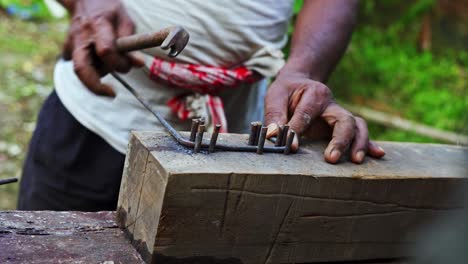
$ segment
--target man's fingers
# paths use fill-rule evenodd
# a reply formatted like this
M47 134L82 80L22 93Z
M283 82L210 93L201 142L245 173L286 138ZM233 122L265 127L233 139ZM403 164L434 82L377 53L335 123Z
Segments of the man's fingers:
M385 151L375 143L372 141L370 141L368 147L368 154L373 157L376 158L381 158L385 155Z
M356 132L355 136L354 141L351 148L351 161L358 164L361 164L364 160L367 150L369 140L368 137L368 130L366 122L361 118L359 117L355 117L356 123Z
M331 140L332 136L333 128L329 126L329 125L326 121L321 118L316 118L318 119L313 120L308 130L305 131L301 136L302 136L309 139L316 140Z
M297 152L297 151L299 148L299 135L296 133L292 144L291 147L292 152Z
M121 37L128 36L134 33L135 32L135 28L134 24L131 19L126 12L125 9L120 9L120 13L118 17L116 18L118 19L117 24L117 37Z
M293 91L295 92L291 95L290 102L294 104L294 108L290 103L289 111L293 114L289 122L290 128L300 135L307 129L308 129L312 121L316 119L321 113L329 99L330 95L329 89L325 86L317 86L313 88L303 85L305 86Z
M72 59L73 43L73 38L70 33L66 38L63 47L62 58L67 61Z
M275 84L272 84L265 98L265 114L264 119L265 123L269 128L267 134L268 138L276 134L278 125L282 125L287 123L287 115L288 97L287 90L282 87L276 87Z
M132 66L137 67L143 67L145 64L145 59L144 55L140 52L139 51L136 51L128 53L126 55L129 59Z
M114 91L107 85L103 85L100 81L100 76L96 68L94 68L92 56L92 44L86 31L87 31L85 27L84 30L75 36L74 40L74 44L75 48L72 54L74 64L74 68L75 72L78 77L86 87L95 93L101 95L105 95L109 96L114 97L115 95Z
M279 125L276 123L272 123L267 126L267 129L268 127L266 138L269 138L273 136L277 136L279 131Z
M114 28L110 21L106 17L102 16L97 18L93 21L93 31L95 48L96 54L106 67L110 71L127 72L131 69L131 64L130 59L126 56L118 52L115 46L115 42L116 36L114 32Z
M135 56L118 52L115 42L118 37L127 36L133 33L134 29L134 25L120 1L76 1L69 36L65 43L63 55L65 59L73 58L75 72L84 85L96 94L113 96L115 95L111 87L100 82L100 76L106 74L111 71L128 72L132 66L143 66L145 61Z
M324 155L326 161L333 164L338 162L340 158L347 149L353 140L355 136L356 123L354 118L351 113L334 103L327 107L322 116L326 120L329 125L333 127L333 132L332 139L326 149Z
M82 24L82 20L83 19L79 18L80 19L74 18L71 23L68 32L67 36L64 42L62 56L63 59L67 60L71 60L74 47L74 37L78 34L79 30L79 26Z
M74 68L75 72L78 77L86 87L95 93L99 95L104 95L114 97L115 95L114 91L108 86L101 83L100 80L100 76L97 71L92 65L91 52L88 47L83 46L74 50L73 54Z

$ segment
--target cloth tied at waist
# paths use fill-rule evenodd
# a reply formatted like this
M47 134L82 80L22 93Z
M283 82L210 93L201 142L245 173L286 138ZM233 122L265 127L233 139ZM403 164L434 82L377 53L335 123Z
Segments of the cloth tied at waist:
M225 114L223 102L217 94L225 89L234 88L238 86L242 83L253 83L261 79L261 76L243 66L230 69L219 67L179 63L167 61L158 58L154 58L150 70L150 78L157 81L162 81L169 85L188 90L186 94L179 95L171 99L167 102L168 106L177 117L182 120L186 120L190 118L204 118L208 131L213 131L214 126L218 124L222 126L220 132L224 133L228 131L228 126Z

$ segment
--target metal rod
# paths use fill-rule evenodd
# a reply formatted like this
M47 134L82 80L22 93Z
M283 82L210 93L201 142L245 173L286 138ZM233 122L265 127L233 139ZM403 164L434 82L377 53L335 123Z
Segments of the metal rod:
M18 178L8 178L6 179L0 179L0 185L1 185L17 182L18 180Z
M197 130L198 132L198 127L200 123L200 120L198 119L192 119L191 131L190 138L189 140L193 142L195 141Z
M161 114L153 110L145 100L124 80L117 74L111 71L111 75L119 81L143 106L152 113L168 132L178 143L188 148L194 148L195 144L196 143L184 138L182 135L181 135L165 120ZM217 150L239 152L257 152L257 146L237 146L222 144L217 144L216 147ZM265 147L263 152L279 153L283 153L285 149L284 147ZM200 148L209 148L209 144L201 144Z
M111 71L111 75L119 81L128 91L132 93L141 104L155 116L158 120L173 137L180 143L182 142L188 145L188 146L192 147L194 146L194 142L192 142L183 138L164 118L161 114L157 112L152 110L152 109L146 101L137 93L135 89L134 89L124 80L117 74Z
M278 127L278 132L276 138L275 146L278 147L280 147L282 145L284 133L283 134L284 128L283 130L284 126L282 125Z
M211 137L209 148L209 153L213 153L215 150L216 144L218 137L221 126L222 125L217 124L214 128L214 130Z
M268 129L267 127L262 127L261 130L259 139L257 147L257 154L263 154L264 150L264 146Z
M293 141L296 134L293 130L291 130L288 135L287 138L287 142L285 147L284 154L288 155L289 154L290 154L292 146Z
M289 128L290 128L288 124L285 124L283 127L283 134L282 139L281 146L285 146L287 142Z
M254 144L252 145L257 146L259 141L260 135L262 128L262 123L258 121L256 122L257 124L257 128L254 140Z
M250 132L248 141L248 145L252 145L251 146L255 145L255 139L257 134L258 124L257 122L251 122L250 127Z
M201 152L200 151L203 139L203 137L205 130L205 125L199 125L198 130L196 137L194 148L194 152L197 153Z

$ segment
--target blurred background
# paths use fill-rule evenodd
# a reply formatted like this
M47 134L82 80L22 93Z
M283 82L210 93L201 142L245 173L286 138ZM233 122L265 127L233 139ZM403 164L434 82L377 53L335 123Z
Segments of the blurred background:
M359 22L348 50L329 82L336 98L354 112L365 117L369 122L371 138L378 140L462 144L468 133L468 87L466 78L468 62L468 6L465 0L362 0L360 9ZM0 178L20 176L22 163L41 103L53 88L52 75L54 64L61 51L62 42L67 31L67 17L54 0L0 0ZM0 210L15 208L18 183L0 186ZM295 12L300 10L303 1L296 1Z

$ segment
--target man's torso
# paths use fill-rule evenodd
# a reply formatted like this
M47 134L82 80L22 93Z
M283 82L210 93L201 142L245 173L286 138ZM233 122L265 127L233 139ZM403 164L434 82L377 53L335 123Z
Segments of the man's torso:
M286 35L293 0L276 1L272 0L253 1L249 0L198 1L192 0L144 0L122 0L136 27L136 33L153 32L168 26L178 25L187 29L190 34L190 41L186 48L175 60L182 63L189 63L229 68L242 65L267 77L274 76L284 63L281 51L287 40ZM117 150L124 154L130 130L150 130L162 129L152 115L138 103L128 91L109 75L102 78L102 82L110 84L118 95L113 99L95 95L84 87L73 71L73 63L61 61L56 66L54 77L57 94L70 113L87 128L99 135ZM170 112L165 103L171 98L188 91L150 80L147 73L153 56L169 60L165 51L158 48L145 50L147 65L142 69L134 69L123 77L135 88L178 129L186 129L186 123L178 121ZM235 91L229 91L220 95L228 99L226 114L231 127L242 127L244 120L255 116L258 118L259 101L254 98L262 94L258 83L253 85L243 85ZM233 112L241 107L245 115L233 116ZM240 132L237 128L234 132Z

